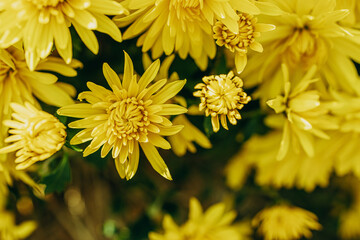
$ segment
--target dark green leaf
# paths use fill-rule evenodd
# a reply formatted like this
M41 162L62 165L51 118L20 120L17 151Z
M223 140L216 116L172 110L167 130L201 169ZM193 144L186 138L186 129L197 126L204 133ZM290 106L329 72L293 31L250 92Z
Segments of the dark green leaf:
M47 194L55 192L62 192L66 186L71 180L71 169L69 163L68 155L65 152L58 166L41 180L41 184L42 183L46 185L45 194Z
M207 136L208 137L209 137L214 133L213 130L211 121L211 117L209 116L210 117L205 117L204 124L204 129Z

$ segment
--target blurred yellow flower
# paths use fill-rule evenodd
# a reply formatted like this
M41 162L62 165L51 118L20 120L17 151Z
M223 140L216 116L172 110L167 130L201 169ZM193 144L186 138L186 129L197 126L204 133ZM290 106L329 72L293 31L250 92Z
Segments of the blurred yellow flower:
M244 69L247 63L247 55L248 47L253 50L261 53L263 49L262 45L256 41L256 38L260 37L262 32L271 31L275 29L275 25L259 23L257 22L257 18L250 14L242 13L238 13L239 18L238 22L239 28L238 33L232 32L221 20L217 20L213 28L214 34L213 36L216 41L217 45L224 46L232 52L235 53L235 61L236 71L240 74Z
M201 111L205 110L205 116L211 116L212 125L214 132L218 132L220 128L219 119L223 127L228 130L227 122L227 118L232 125L236 125L238 120L242 119L238 110L240 110L252 99L243 90L243 81L231 71L226 76L226 74L207 76L203 77L203 83L198 83L194 88L200 90L193 93L194 96L199 97L201 102L198 109Z
M279 0L275 3L284 12L279 16L271 16L267 15L259 16L259 20L277 26L274 31L263 33L259 40L264 48L263 54L254 54L248 60L248 66L244 71L242 76L246 79L246 87L252 87L261 83L272 82L278 68L284 62L291 70L300 69L306 71L314 65L318 66L320 74L324 76L323 80L333 88L337 89L341 87L346 88L352 91L360 92L360 86L357 82L358 76L354 65L351 59L360 62L360 50L359 31L348 27L341 26L339 22L346 18L349 13L349 9L340 9L336 10L337 0ZM268 91L273 90L267 86L263 86L262 91ZM262 2L275 2L271 0L265 0ZM261 98L268 97L261 93Z
M341 92L335 91L331 91L331 96L334 98L330 105L331 113L340 118L340 126L339 130L332 138L336 139L336 143L332 144L332 148L337 150L334 167L338 175L342 176L349 173L352 173L358 177L360 177L360 164L359 160L360 154L358 148L360 141L360 99L359 95L347 93L343 91Z
M85 129L81 131L72 138L70 143L74 145L92 141L84 151L84 156L94 153L101 147L101 157L105 157L112 148L112 156L115 160L117 170L121 178L131 179L137 171L139 159L139 144L143 150L147 158L155 170L164 177L171 180L170 172L156 148L171 149L170 143L162 137L178 133L184 126L174 125L164 116L171 115L177 115L187 112L186 108L178 105L165 103L179 92L185 84L185 80L174 81L167 84L167 79L160 80L153 84L149 85L155 78L160 68L160 60L155 61L138 80L133 68L133 64L129 56L125 52L125 65L123 78L121 82L119 76L105 63L103 67L104 75L112 91L90 82L87 85L91 91L86 91L79 94L78 98L89 103L81 103L65 106L58 110L58 114L83 119L75 121L68 125L72 128Z
M252 222L254 226L258 226L258 232L263 235L265 240L279 240L300 239L304 237L308 239L312 237L311 230L319 230L323 227L318 223L316 215L304 209L292 206L284 205L277 205L275 206L269 207L262 210L254 217Z
M117 41L121 41L121 33L114 23L103 14L115 15L127 12L120 3L112 0L12 0L2 0L0 4L0 47L6 48L19 41L22 40L24 44L26 62L31 70L34 70L41 59L45 59L51 52L54 42L57 50L61 57L69 64L72 58L72 42L69 27L72 25L84 43L93 53L97 54L99 46L95 35L91 30L96 30L107 34Z
M330 177L333 171L334 159L338 153L338 148L336 148L337 139L335 135L333 140L324 140L319 138L314 142L315 148L315 153L314 157L309 157L302 151L296 153L291 147L283 160L279 161L277 159L279 145L282 139L282 135L281 131L273 131L263 136L254 136L247 141L238 154L234 155L226 167L227 184L234 189L240 189L246 180L247 176L250 172L251 168L255 168L255 180L258 185L263 186L271 186L277 188L285 187L286 188L291 188L295 187L310 192L314 190L316 186L324 187L328 185Z
M149 233L149 240L167 240L210 239L240 240L241 238L240 230L233 222L236 216L235 211L226 211L224 203L219 203L212 206L204 212L198 200L193 197L190 201L189 218L187 222L180 226L177 225L169 215L165 215L163 222L164 233L161 234L153 232Z
M314 147L314 136L329 140L329 136L322 130L330 130L338 129L338 125L335 119L332 118L329 113L330 110L325 107L321 104L320 93L316 90L310 90L308 86L319 80L313 78L316 71L316 67L310 68L306 75L297 79L290 79L288 67L283 63L282 69L284 84L284 91L283 95L279 95L275 98L271 99L266 102L278 115L268 117L267 121L268 125L276 127L281 126L283 129L283 136L277 157L278 160L282 160L285 156L289 148L293 148L297 153L301 147L309 157L313 157L315 152Z
M73 69L82 66L82 64L74 59L70 65L66 65L61 59L53 57L49 57L39 63L35 71L30 71L25 62L24 52L19 48L12 46L6 49L0 49L0 123L4 120L9 119L11 114L10 103L15 102L21 104L28 102L38 107L40 106L37 101L36 98L50 105L61 106L72 104L73 102L71 95L75 90L71 85L57 82L58 78L54 75L50 73L41 71L50 71L58 73L65 76L72 77L77 75L77 72ZM0 130L0 142L3 142L3 137L7 135L7 127L2 124Z
M119 27L131 26L124 32L124 39L129 39L142 34L137 43L138 46L142 46L142 51L145 52L152 50L152 56L154 59L158 58L165 52L166 56L178 51L179 56L184 59L190 54L197 64L202 70L206 69L208 62L208 58L213 59L216 53L216 49L214 41L212 37L212 29L215 19L220 19L233 32L237 33L239 28L238 23L239 18L237 11L253 14L260 14L260 9L256 6L257 2L250 0L194 0L126 0L121 3L130 10L131 14L125 17L115 17L114 20ZM266 9L268 6L262 5L261 7Z
M5 143L12 143L0 149L0 154L14 152L16 151L16 156L15 163L17 163L16 169L20 170L25 169L37 162L45 160L61 149L65 142L66 135L65 126L56 118L52 115L46 112L37 109L26 101L24 106L12 102L11 107L14 113L12 115L14 120L5 120L3 124L10 128L9 132L11 135L5 139Z
M6 211L0 210L0 239L5 240L19 240L28 238L29 235L37 228L37 224L33 221L29 221L23 222L19 225L16 225L15 218L14 214Z

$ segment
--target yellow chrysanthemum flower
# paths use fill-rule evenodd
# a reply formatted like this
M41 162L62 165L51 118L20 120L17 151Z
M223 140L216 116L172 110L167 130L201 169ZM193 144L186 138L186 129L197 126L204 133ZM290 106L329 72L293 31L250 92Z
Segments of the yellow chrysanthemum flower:
M311 230L319 230L323 227L318 223L316 215L304 209L292 206L282 205L277 205L262 210L254 217L252 222L254 226L258 226L258 232L263 235L265 240L280 240L299 239L303 237L310 239L312 236Z
M274 131L262 136L254 136L247 141L242 148L239 153L232 158L226 168L227 184L234 189L240 189L244 183L252 167L255 169L255 180L258 185L263 186L271 186L277 188L283 187L288 188L296 187L309 192L313 191L317 186L326 187L329 183L329 179L333 171L334 161L334 157L338 152L337 148L328 147L337 142L337 138L333 141L318 139L314 142L315 149L315 153L314 157L309 157L302 151L296 153L291 147L282 161L277 161L277 157L279 145L282 139L282 135L281 131Z
M164 177L171 180L170 172L156 148L171 149L170 143L160 136L168 136L178 133L184 126L174 125L164 116L181 114L187 111L184 107L173 104L165 104L165 102L177 94L185 84L185 80L175 81L167 84L167 79L160 80L153 84L149 85L155 78L159 70L160 64L159 60L155 61L138 80L133 68L133 64L129 56L125 52L125 67L122 82L114 71L105 62L103 69L105 77L112 90L110 91L89 81L87 85L91 91L82 92L78 96L80 100L85 100L89 103L80 103L63 107L58 110L58 114L82 119L68 124L72 128L85 128L73 137L70 143L74 145L92 141L84 151L84 156L94 153L101 147L101 156L105 157L112 150L112 156L115 160L116 168L121 178L131 179L137 171L139 159L139 144L155 170Z
M194 96L200 97L201 102L198 109L201 111L205 110L205 115L208 116L210 115L213 129L216 133L220 129L219 120L220 118L221 125L228 130L227 122L227 118L232 125L236 125L238 120L242 119L238 110L240 110L252 99L243 90L243 81L231 71L226 76L226 74L206 76L202 79L204 83L200 83L195 86L195 89L199 89L199 91L194 92Z
M217 239L236 240L240 240L241 236L240 232L234 224L232 224L237 214L233 211L226 212L224 203L219 203L212 206L204 212L198 200L194 198L190 199L189 220L181 226L178 226L169 215L165 215L163 222L164 233L161 234L153 232L149 233L149 240L171 240L204 239Z
M259 40L264 48L263 54L257 54L248 59L248 66L244 71L242 76L247 79L246 83L246 87L252 87L262 82L262 92L259 94L262 99L267 97L265 93L273 89L267 85L263 85L267 82L272 82L274 76L282 63L285 63L291 70L296 69L302 69L306 71L314 65L318 66L320 74L324 76L323 80L336 89L344 87L352 91L360 92L360 85L356 83L358 76L354 65L350 59L360 62L360 40L359 42L360 31L342 26L338 23L349 15L349 9L344 9L336 10L337 0L279 0L275 3L284 12L279 16L261 16L259 20L277 26L274 31L263 33ZM265 0L262 2L275 2L271 0Z
M5 142L11 144L0 149L0 154L14 152L16 151L16 156L15 163L17 163L16 169L25 169L37 162L45 160L61 149L65 142L66 135L65 126L56 118L52 115L43 111L37 109L29 103L27 101L24 106L14 103L10 104L14 113L12 115L15 120L5 120L3 124L10 128L9 132L11 135L5 139Z
M0 210L0 239L5 240L18 240L25 239L37 228L37 224L33 221L29 221L23 222L19 225L16 225L15 218L14 214L6 211Z
M268 117L267 122L270 126L279 126L283 128L283 136L277 158L278 160L282 160L285 156L289 148L293 148L297 153L301 147L309 157L313 157L315 152L313 143L314 141L314 136L326 139L330 138L323 130L338 129L338 123L329 114L329 110L321 104L320 93L316 90L310 90L308 86L319 80L313 78L316 71L316 67L310 68L306 75L298 79L293 79L290 81L289 71L286 65L282 64L282 69L284 84L284 95L279 95L273 99L268 100L267 103L278 115Z
M25 62L24 52L18 48L13 46L6 49L0 49L0 123L4 120L9 119L11 114L10 103L15 102L21 104L28 102L38 107L39 105L36 99L38 99L50 105L62 106L74 103L71 96L75 90L75 89L69 85L57 82L57 77L51 73L43 72L41 70L56 72L65 76L73 77L77 75L77 72L73 69L82 66L80 62L73 60L71 64L67 66L60 58L50 57L41 61L38 65L35 71L30 71ZM3 137L7 135L7 127L1 124L0 142L3 142Z
M237 33L232 32L220 19L215 24L213 28L214 34L213 36L216 41L217 45L224 46L232 52L235 53L235 61L236 71L240 74L244 69L247 63L247 55L248 47L253 50L261 53L263 49L262 45L256 41L256 38L260 37L261 33L274 30L276 26L269 24L257 23L257 18L250 14L242 13L238 13L239 19L238 21L239 29Z
M128 16L124 17L115 17L114 20L120 28L132 24L124 33L124 39L129 39L142 34L138 40L137 45L142 47L143 53L152 50L152 56L154 59L158 58L165 52L166 56L178 51L180 57L184 59L190 54L200 68L204 70L207 66L208 58L214 58L216 53L216 49L214 41L212 37L212 27L215 19L220 19L233 32L237 33L239 29L238 23L239 17L236 11L246 12L252 14L259 14L260 10L257 5L257 2L250 0L209 0L205 1L201 0L126 0L122 2L132 13ZM265 4L259 4L261 8L270 8Z
M192 153L196 153L196 148L193 142L195 142L199 145L204 148L211 148L212 146L208 138L195 126L188 120L185 114L177 116L173 119L173 123L184 126L183 130L178 133L167 137L172 147L173 152L178 156L182 156L185 155L187 150ZM155 78L155 82L156 81L166 78L170 81L180 80L178 74L174 71L169 77L169 69L176 55L172 55L165 58L160 67L159 72ZM167 102L170 103L177 103L184 107L187 107L186 99L180 96L175 96ZM152 63L152 62L148 54L143 54L143 64L145 69L149 67Z
M34 70L41 59L45 59L51 52L54 42L57 50L61 57L69 64L72 59L72 42L69 27L72 25L84 43L93 53L97 54L99 46L95 35L91 30L96 30L107 34L117 41L121 41L121 33L114 23L107 17L103 14L114 15L121 14L127 12L120 3L112 0L2 0L0 4L0 47L7 48L22 39L24 45L26 61L31 71Z

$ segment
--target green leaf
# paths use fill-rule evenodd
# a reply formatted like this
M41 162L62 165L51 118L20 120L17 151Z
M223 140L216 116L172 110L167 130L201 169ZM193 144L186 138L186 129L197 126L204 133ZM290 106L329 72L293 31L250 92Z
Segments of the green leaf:
M42 183L46 185L45 194L47 194L55 192L62 192L65 188L67 184L71 181L71 169L69 163L68 154L64 153L64 154L57 167L48 174L48 175L44 176L40 183Z
M209 137L214 133L213 130L211 121L211 117L209 116L210 117L205 117L204 124L204 129L207 136L208 137Z

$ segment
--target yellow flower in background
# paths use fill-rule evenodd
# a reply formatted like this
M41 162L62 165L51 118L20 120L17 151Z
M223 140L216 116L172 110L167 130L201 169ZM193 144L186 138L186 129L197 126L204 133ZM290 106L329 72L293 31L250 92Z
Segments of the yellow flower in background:
M173 119L173 123L184 126L183 130L176 134L167 137L172 147L173 152L178 156L182 156L185 155L187 150L192 153L196 153L196 148L193 142L197 143L199 145L204 148L211 148L212 146L208 138L195 126L188 120L185 114L177 116ZM169 69L176 55L172 55L167 57L166 57L162 63L158 73L155 78L155 82L156 81L166 78L170 81L180 80L178 74L174 71L169 77ZM177 103L184 107L187 107L186 98L179 96L175 96L167 102L170 103ZM143 54L143 63L145 70L153 63L148 54ZM201 115L201 112L198 113Z
M0 195L7 196L8 194L8 186L13 186L14 181L17 180L21 181L33 189L33 193L39 198L43 198L45 194L44 195L45 186L41 184L36 183L25 171L21 170L16 170L14 161L16 156L12 153L6 155L4 154L0 154ZM0 208L3 203L0 199ZM5 202L7 200L1 199Z
M78 60L73 60L71 64L67 65L59 58L49 57L39 63L35 71L30 71L25 62L24 52L19 48L13 46L6 49L0 49L0 122L3 122L3 120L10 119L11 112L10 103L15 102L21 104L28 102L35 106L39 107L37 100L38 99L50 105L59 106L67 105L73 103L71 95L74 94L75 90L71 85L57 82L58 78L54 75L50 73L41 71L52 71L68 77L73 77L77 75L77 71L73 69L83 66ZM2 142L2 138L7 135L7 127L2 124L1 127L0 142Z
M239 226L239 229L233 222L236 216L235 211L226 211L224 203L219 203L212 206L204 212L199 201L195 198L191 198L190 201L189 214L189 218L187 222L180 226L177 225L169 215L165 215L163 222L164 233L157 233L153 232L149 233L149 240L171 240L204 239L215 239L238 240L242 239Z
M271 82L281 64L285 63L291 70L296 69L302 69L306 71L314 65L318 66L320 74L324 76L323 80L336 89L343 88L358 92L360 91L360 85L355 82L359 79L354 65L351 59L360 62L360 50L359 31L341 26L339 22L346 18L349 13L349 9L342 9L336 10L337 0L280 0L276 1L277 5L284 12L279 16L274 16L264 15L259 17L259 21L275 25L276 29L273 31L265 33L259 38L259 42L263 45L264 50L262 54L256 54L248 59L248 66L244 71L242 76L246 79L246 87L252 87L261 83ZM271 88L264 87L263 91L271 91ZM262 92L260 98L266 98ZM262 2L274 2L270 0L266 0Z
M221 19L224 24L233 32L237 33L239 28L238 23L239 17L235 11L240 11L252 14L259 14L260 10L257 5L261 8L267 9L271 8L265 4L258 4L254 1L248 0L209 0L205 1L201 0L150 0L146 1L138 0L126 0L121 3L131 11L130 16L120 17L115 17L114 20L120 28L130 25L124 33L124 39L130 39L140 35L137 45L142 47L142 52L152 51L152 58L159 58L164 52L167 56L176 51L183 60L189 55L193 58L201 70L206 69L208 62L208 58L213 59L216 53L216 49L214 41L212 37L212 29L215 19Z
M253 50L261 53L263 49L262 45L256 41L256 38L260 37L261 33L274 30L276 26L269 24L257 23L257 18L250 14L242 13L238 13L239 18L238 22L239 28L238 33L232 32L220 19L216 22L213 28L214 34L213 36L216 41L216 44L220 46L224 46L228 49L235 54L235 61L236 71L240 74L244 69L247 63L247 57L248 47Z
M5 139L5 143L10 143L6 147L0 148L0 154L14 152L16 151L16 156L15 163L17 163L16 169L25 169L37 162L45 160L61 149L65 142L66 135L65 126L56 118L52 115L46 112L37 109L29 103L27 101L24 106L14 103L11 104L13 120L5 120L3 124L10 128L9 132L11 135Z
M153 168L164 177L171 180L170 172L156 148L171 149L170 143L162 137L177 134L184 126L174 124L164 116L171 115L177 115L187 112L186 108L178 105L165 103L179 92L185 84L186 80L180 80L167 83L167 79L160 80L150 86L160 69L160 60L155 61L138 80L133 68L133 64L129 56L125 52L125 67L122 82L116 73L105 63L103 67L104 76L112 90L107 89L91 82L87 84L90 90L80 93L78 99L85 100L89 103L81 103L65 106L58 110L58 114L76 118L84 118L68 124L72 128L85 129L81 131L72 138L70 143L75 145L91 141L84 151L85 157L101 148L101 157L105 157L112 149L112 156L115 160L117 170L121 178L131 179L137 171L140 153L139 144Z
M311 230L319 230L323 227L318 223L316 215L304 209L298 207L285 205L277 205L275 206L269 207L262 210L254 217L252 222L254 226L258 226L258 232L263 235L265 240L279 240L300 239L304 237L308 239L312 237Z
M196 148L193 142L197 143L200 147L208 149L212 147L211 143L207 137L195 126L189 121L185 115L179 115L173 119L173 123L184 126L183 130L176 134L168 137L170 143L173 151L177 156L181 156L185 155L187 150L192 153L196 153Z
M223 127L228 130L227 122L227 118L232 125L236 125L238 120L242 119L239 111L252 99L243 90L243 81L231 71L226 76L226 74L207 76L203 77L203 83L198 83L195 87L195 89L199 89L199 91L194 92L194 96L199 97L201 102L198 109L201 111L205 110L205 116L211 116L212 125L214 132L218 132L220 128L219 119Z
M267 121L268 125L283 128L283 136L277 157L278 160L282 160L285 156L289 148L293 148L295 152L299 152L302 148L308 156L313 157L315 151L313 141L314 143L314 136L329 140L329 136L323 131L338 129L336 119L333 119L329 114L329 110L321 104L320 93L316 90L310 90L309 88L311 84L319 80L313 78L316 71L316 67L311 67L305 76L297 78L296 77L296 73L292 73L296 78L290 80L290 75L287 66L283 63L282 69L284 84L284 91L283 95L279 95L275 98L271 99L266 102L278 115L268 116Z
M0 211L0 239L5 240L16 240L27 239L32 232L37 228L37 224L33 221L29 221L23 222L19 225L16 225L16 223L14 213L9 212L1 210Z
M315 147L315 154L312 158L308 156L303 152L296 153L291 147L283 160L279 161L277 159L279 145L282 139L282 131L274 131L262 136L254 136L245 143L239 153L233 156L225 170L227 179L227 184L234 189L241 189L251 169L255 168L255 180L258 185L263 186L271 186L277 188L292 188L296 187L309 192L313 191L317 186L326 187L329 183L330 177L333 171L334 159L338 155L337 140L336 135L330 140L317 139L314 143Z
M334 91L330 91L333 100L330 105L331 113L340 118L341 119L340 124L339 130L332 138L336 139L336 143L331 146L332 148L337 150L334 167L337 175L342 176L346 174L351 173L360 178L360 164L359 160L360 154L358 147L360 143L360 114L360 99L359 95L355 95L350 93Z
M72 42L69 27L72 25L84 43L93 53L97 54L99 46L95 34L91 31L96 30L107 34L117 41L122 40L120 31L116 26L105 14L114 15L126 13L128 11L119 3L112 0L19 0L3 0L0 4L0 47L6 48L21 40L23 41L25 52L25 57L30 70L34 70L41 59L45 59L50 54L54 44L61 57L69 64L72 59Z

